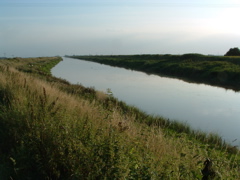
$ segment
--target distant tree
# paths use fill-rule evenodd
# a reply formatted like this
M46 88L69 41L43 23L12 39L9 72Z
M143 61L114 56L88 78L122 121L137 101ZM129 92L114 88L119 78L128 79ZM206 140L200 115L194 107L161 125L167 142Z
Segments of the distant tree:
M235 47L236 48L232 48L223 56L240 56L240 52L239 48Z

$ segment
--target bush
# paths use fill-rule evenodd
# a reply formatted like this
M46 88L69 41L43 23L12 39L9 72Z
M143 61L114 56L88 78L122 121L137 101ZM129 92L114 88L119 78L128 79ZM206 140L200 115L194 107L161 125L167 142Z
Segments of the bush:
M235 47L236 48L232 48L223 56L240 56L240 52L239 48Z

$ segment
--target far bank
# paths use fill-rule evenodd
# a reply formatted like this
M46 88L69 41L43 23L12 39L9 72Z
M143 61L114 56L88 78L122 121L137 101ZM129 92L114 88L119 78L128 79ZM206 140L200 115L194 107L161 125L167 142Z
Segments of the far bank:
M231 89L235 91L240 91L240 57L238 56L233 57L219 56L209 56L198 54L185 54L183 55L113 55L91 56L67 56L69 57L91 61L92 61L113 66L122 67L129 69L140 71L151 74L161 75L162 76L168 76L184 80L185 81L197 83L203 83L228 89Z

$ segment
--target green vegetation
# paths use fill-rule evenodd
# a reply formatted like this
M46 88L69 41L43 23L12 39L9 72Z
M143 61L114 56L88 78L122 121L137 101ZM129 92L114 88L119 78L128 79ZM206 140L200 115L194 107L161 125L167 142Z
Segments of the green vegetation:
M235 47L236 48L230 48L230 50L224 55L227 56L240 56L240 52L239 48Z
M25 59L20 58L16 59L0 60L0 179L101 179L200 179L204 178L213 179L240 179L240 161L239 150L225 143L216 135L193 131L187 125L148 115L114 98L110 90L105 93L96 91L91 88L86 88L80 85L73 85L64 80L51 76L50 70L61 58L47 58Z
M115 56L72 56L70 57L87 60L109 65L121 67L134 70L142 71L147 73L154 74L169 76L185 80L191 82L200 83L204 83L232 89L238 91L240 90L240 57L226 56L206 56L199 54L187 54L183 55L137 55Z

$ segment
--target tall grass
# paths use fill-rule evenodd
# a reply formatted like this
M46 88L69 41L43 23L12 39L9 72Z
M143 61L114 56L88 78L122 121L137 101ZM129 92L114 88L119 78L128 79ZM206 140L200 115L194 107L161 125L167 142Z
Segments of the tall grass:
M129 107L125 103L117 101L110 93L98 92L90 88L85 88L80 85L72 85L63 80L57 79L38 71L39 75L33 75L20 72L10 66L0 65L0 173L0 179L201 179L204 175L200 172L204 167L205 158L211 158L216 178L222 176L223 179L239 179L239 166L240 160L238 152L230 153L224 148L220 149L209 141L201 141L195 138L200 134L189 135L189 128L159 117L153 117L146 114L133 107Z

